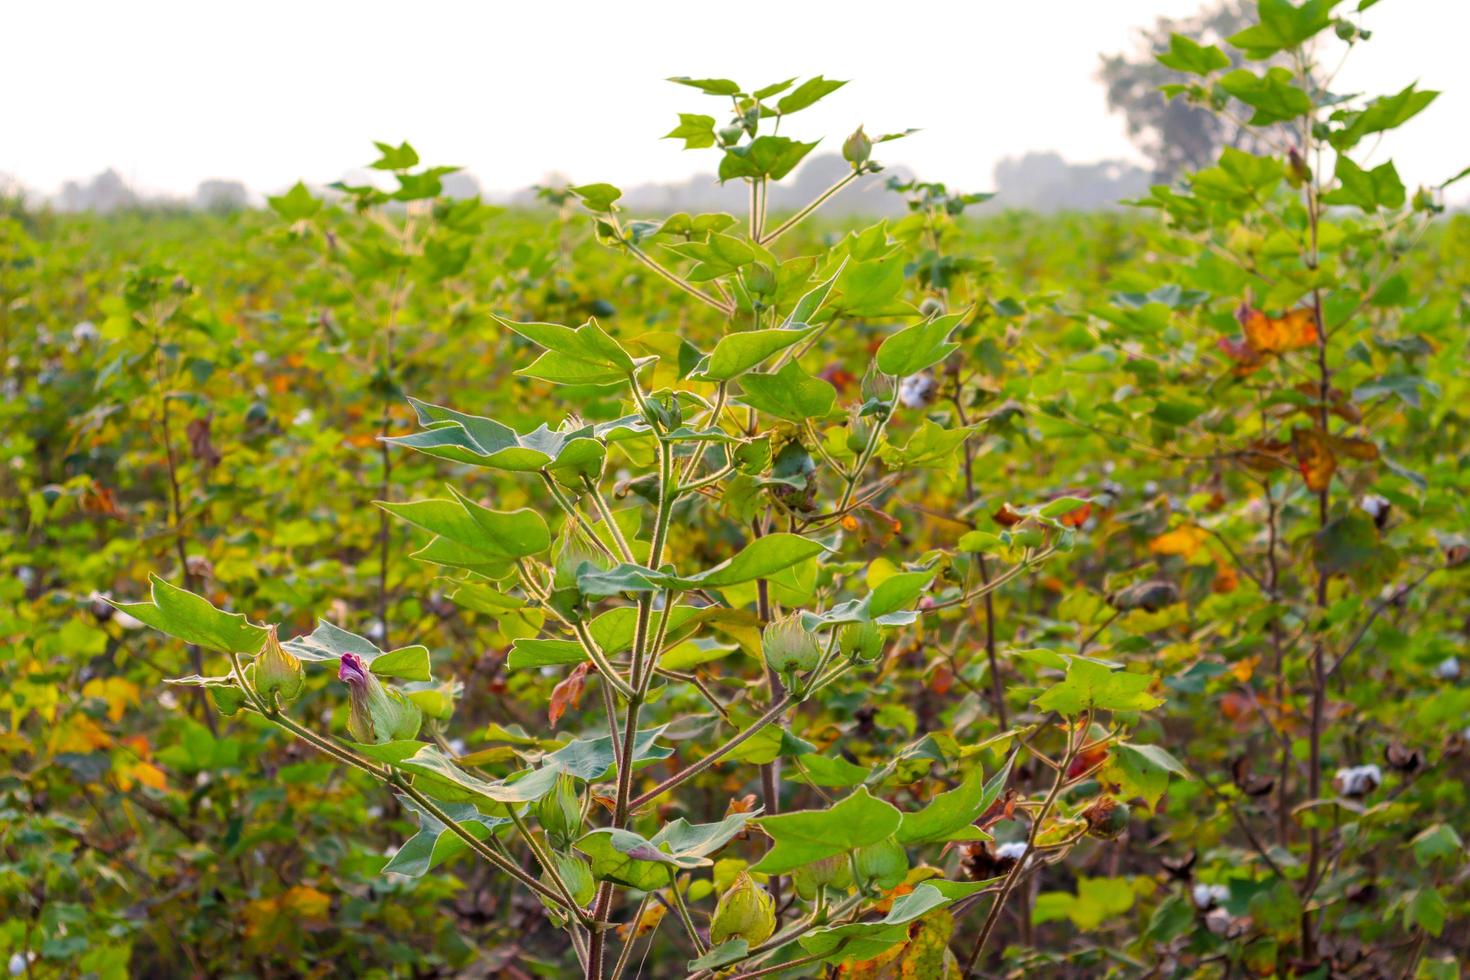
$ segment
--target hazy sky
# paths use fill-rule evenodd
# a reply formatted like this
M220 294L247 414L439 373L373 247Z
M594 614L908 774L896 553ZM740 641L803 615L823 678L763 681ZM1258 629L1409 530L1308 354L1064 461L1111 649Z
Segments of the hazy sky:
M410 140L427 162L464 165L491 191L521 188L556 170L579 182L667 180L714 169L714 156L659 139L682 109L722 116L726 103L662 81L669 75L733 77L753 87L797 74L852 79L851 85L792 120L783 133L825 137L832 150L858 122L874 133L914 126L923 130L880 156L965 189L984 189L998 159L1032 150L1057 150L1073 161L1136 156L1094 78L1100 53L1132 48L1136 30L1160 15L1187 16L1200 0L845 0L743 0L739 3L650 0L397 3L257 0L253 3L14 0L0 5L0 28L7 40L0 64L0 171L43 193L111 166L142 191L188 193L204 177L236 178L258 191L275 191L298 179L323 183L372 158L371 139ZM1470 0L1385 0L1366 15L1375 38L1350 59L1334 90L1394 91L1413 80L1446 93L1390 146L1406 183L1440 181L1470 162L1470 55Z

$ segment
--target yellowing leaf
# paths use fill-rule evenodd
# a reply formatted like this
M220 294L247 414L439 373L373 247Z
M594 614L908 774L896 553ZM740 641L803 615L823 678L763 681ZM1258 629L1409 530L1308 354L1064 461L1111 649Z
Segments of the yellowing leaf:
M1189 560L1199 551L1207 537L1206 531L1196 526L1185 525L1165 533L1153 539L1148 546L1151 554L1179 556Z
M108 678L97 678L87 682L82 691L84 697L97 698L106 702L108 706L107 717L114 722L120 721L127 707L138 704L140 691L137 685L123 678L112 677Z

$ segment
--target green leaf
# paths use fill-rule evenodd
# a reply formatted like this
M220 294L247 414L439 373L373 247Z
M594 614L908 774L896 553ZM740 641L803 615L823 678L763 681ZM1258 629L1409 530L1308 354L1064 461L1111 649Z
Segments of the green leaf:
M1438 937L1443 931L1448 915L1448 905L1442 894L1432 886L1418 889L1411 893L1406 903L1404 916L1406 924L1420 927L1433 936Z
M598 738L578 739L547 755L544 761L546 767L568 773L586 781L595 781L607 778L614 771L615 757L611 735ZM638 731L635 737L633 759L635 769L667 758L673 754L672 747L657 745L656 741L665 731L667 725Z
M1413 851L1416 862L1420 867L1425 867L1437 861L1462 862L1466 859L1464 842L1456 831L1447 824L1437 823L1427 828L1414 837L1412 844Z
M716 823L693 825L679 818L664 826L650 839L629 831L607 828L592 830L574 845L590 858L595 877L643 890L651 890L668 884L671 871L691 870L712 865L711 855L741 831L753 814L735 813Z
M783 115L793 113L806 108L845 85L846 81L828 80L819 75L804 82L793 91L781 98L777 103L777 111Z
M790 173L810 151L817 146L816 142L806 143L779 136L768 135L757 137L748 144L726 148L717 172L721 182L739 178L780 180Z
M826 552L828 548L818 541L787 532L776 532L752 541L733 557L707 570L680 580L680 584L690 588L721 588L768 577L800 562Z
M1285 174L1280 161L1272 157L1260 157L1227 146L1221 153L1219 165L1194 174L1190 181L1193 192L1202 199L1218 201L1242 207L1257 198L1265 198Z
M680 124L663 137L684 140L684 149L697 149L711 147L715 142L715 119L710 116L699 114L679 113Z
M1215 45L1202 45L1184 35L1175 33L1170 36L1170 51L1157 55L1157 60L1164 65L1177 71L1205 76L1216 70L1230 66L1230 58Z
M243 614L225 612L213 606L207 599L172 585L155 575L150 575L151 601L124 603L107 600L113 607L156 629L185 642L225 653L255 654L262 646L267 635L266 628L249 623Z
M1119 785L1125 798L1142 797L1150 807L1155 807L1167 788L1171 773L1187 780L1192 778L1187 769L1162 747L1155 745L1142 745L1120 742L1110 748L1108 764L1105 771L1106 779Z
M645 838L629 830L603 827L590 832L575 843L576 849L587 855L595 878L642 891L653 891L668 885L675 870L681 869L681 865L673 858L658 849Z
M495 511L479 505L451 487L456 499L432 499L403 502L375 501L376 506L399 518L473 552L489 562L511 562L547 551L551 543L550 532L543 518L533 510L525 509L508 512Z
M612 211L614 202L623 195L620 189L610 184L604 183L594 183L570 188L571 192L579 197L587 208L595 212L605 213Z
M899 842L907 845L951 840L954 833L969 827L999 798L1010 775L1013 759L1007 759L1006 763L989 781L985 781L979 768L972 770L957 788L937 796L921 810L903 815L902 822L896 834Z
M798 343L815 333L820 327L798 324L791 327L747 331L725 335L718 343L710 356L708 367L703 372L703 378L713 381L727 381L743 374L769 357Z
M293 222L309 219L319 212L323 203L313 196L304 183L298 181L283 195L267 197L267 204L285 220Z
M876 363L879 370L886 374L899 377L915 374L941 361L957 348L958 344L949 342L949 336L962 320L964 314L952 314L933 318L902 330L886 339L877 352Z
M405 141L396 146L383 142L373 141L380 154L380 158L369 166L373 169L391 171L411 169L419 164L420 157L413 147Z
M414 754L395 763L401 769L416 776L414 786L436 799L457 802L480 801L499 804L513 804L530 802L541 798L552 788L559 773L556 768L551 766L525 771L513 780L490 781L463 770L435 745L422 744Z
M790 361L774 374L750 373L741 377L741 400L746 404L766 414L799 424L809 420L825 419L832 413L836 398L836 390L829 382L808 375L795 361Z
M870 774L870 768L849 762L840 756L830 756L813 753L806 753L796 757L794 767L795 771L786 776L789 781L817 786L846 788L863 784Z
M1364 171L1345 155L1339 154L1334 173L1341 186L1322 196L1322 200L1329 204L1343 204L1356 206L1369 213L1376 212L1379 207L1394 209L1402 206L1406 199L1406 192L1393 163L1389 161L1369 171Z
M891 804L871 796L866 787L862 787L827 810L809 810L762 817L755 820L774 840L774 845L751 870L768 874L784 873L815 861L884 840L898 829L903 815Z
M492 318L503 327L545 348L546 352L530 365L515 372L520 375L559 384L610 384L626 381L640 365L656 359L651 357L636 361L593 319L574 329L557 324L507 321L492 314Z
M413 645L390 651L372 659L369 665L371 672L377 676L395 678L411 681L431 681L430 653L427 647L420 645Z
M834 285L846 267L848 259L844 258L834 273L820 284L803 295L794 306L782 325L788 327L797 325L814 323L817 314L832 291Z
M898 610L910 608L934 579L937 571L929 570L894 574L883 580L870 594L867 600L867 615L876 619Z
M1361 513L1356 512L1336 517L1312 537L1312 551L1315 562L1321 573L1327 575L1348 575L1361 584L1383 581L1397 563L1397 557L1393 551L1382 543L1372 519Z
M524 436L496 420L466 414L409 398L426 430L404 436L386 438L386 442L450 461L518 472L535 472L541 470L598 475L607 450L598 437L598 428L591 426L572 426L554 431L543 425Z
M908 940L909 932L907 925L885 923L880 921L832 926L815 929L801 936L797 941L809 954L823 956L834 962L849 960L864 960L871 959Z
M698 89L706 94L722 96L732 96L741 94L740 86L733 81L726 79L697 79L684 76L667 78L668 81Z
M468 845L454 832L408 797L400 796L399 801L404 810L415 815L419 822L419 831L401 846L381 870L410 877L419 877L457 855L468 850ZM472 803L445 803L440 805L445 814L476 837L482 840L488 837L497 826L510 823L509 819L482 815Z
M749 943L745 938L735 938L714 947L696 959L688 961L687 968L690 975L705 970L713 970L739 961L748 957Z
M840 274L836 286L840 298L833 304L846 316L876 316L893 312L905 283L904 263L900 257L888 256L848 263Z
M1418 90L1414 82L1398 93L1375 99L1359 112L1343 114L1344 128L1332 134L1330 140L1337 150L1351 149L1366 136L1396 128L1415 116L1433 102L1440 93L1436 91Z
M1252 125L1264 126L1297 118L1311 111L1313 103L1307 93L1292 84L1293 76L1286 68L1272 67L1262 77L1244 68L1230 72L1220 80L1220 86L1226 92L1255 110L1248 122Z
M921 467L940 467L950 464L957 449L976 431L974 426L947 428L926 417L904 446L899 447L885 441L878 450L879 459L892 468Z
M1281 51L1297 47L1330 25L1331 11L1341 0L1310 0L1298 6L1287 0L1258 0L1257 9L1259 23L1230 36L1229 43L1243 50L1249 59L1263 60Z
M1068 717L1078 716L1089 708L1112 711L1138 711L1151 709L1163 703L1161 699L1148 694L1146 690L1154 680L1153 675L1113 671L1105 666L1087 660L1075 659L1069 664L1065 680L1051 688L1035 699L1036 706L1043 710L1055 710Z

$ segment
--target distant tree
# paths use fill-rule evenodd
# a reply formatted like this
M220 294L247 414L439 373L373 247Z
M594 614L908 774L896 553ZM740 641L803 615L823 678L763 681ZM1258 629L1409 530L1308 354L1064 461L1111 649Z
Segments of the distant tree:
M1225 0L1206 7L1193 17L1181 19L1159 18L1152 28L1139 30L1139 43L1133 52L1103 56L1099 77L1106 87L1109 110L1124 114L1130 138L1152 162L1157 180L1171 180L1184 171L1213 165L1222 147L1230 145L1248 149L1253 139L1231 121L1180 99L1165 100L1158 87L1190 78L1155 61L1156 54L1169 48L1170 35L1177 32L1201 43L1216 44L1253 23L1242 0ZM1234 48L1225 47L1234 64L1242 60Z
M1116 207L1121 200L1147 194L1151 176L1144 167L1118 160L1105 160L1079 164L1069 163L1056 152L1030 152L1018 157L1006 157L997 163L994 170L995 199L986 207L993 210L1021 208L1045 213L1059 211L1089 211Z
M248 191L243 183L231 180L209 179L199 183L194 194L193 206L199 209L220 212L240 211L248 206Z
M90 211L105 213L121 209L135 207L140 203L137 195L114 169L110 168L83 185L75 181L66 181L55 203L59 210L72 212L79 211Z

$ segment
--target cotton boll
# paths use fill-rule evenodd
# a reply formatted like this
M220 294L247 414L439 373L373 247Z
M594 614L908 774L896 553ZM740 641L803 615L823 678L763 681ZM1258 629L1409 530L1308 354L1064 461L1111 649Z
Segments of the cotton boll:
M1375 790L1381 785L1382 775L1380 767L1376 763L1352 767L1345 767L1338 769L1334 776L1334 786L1341 795L1351 798L1362 798Z
M1439 679L1450 680L1457 678L1460 674L1460 665L1457 658L1452 655L1447 657L1436 666L1435 670L1435 674Z
M899 385L898 397L901 404L908 408L914 409L926 407L933 401L937 392L937 383L932 374L922 373L905 377Z
M1191 893L1193 901L1197 908L1204 909L1210 909L1229 898L1229 890L1227 886L1220 884L1211 884L1197 883L1193 888Z
M1002 860L1018 860L1025 856L1028 850L1028 844L1022 840L998 844L995 849L995 856Z

